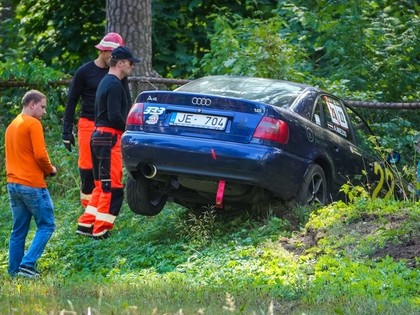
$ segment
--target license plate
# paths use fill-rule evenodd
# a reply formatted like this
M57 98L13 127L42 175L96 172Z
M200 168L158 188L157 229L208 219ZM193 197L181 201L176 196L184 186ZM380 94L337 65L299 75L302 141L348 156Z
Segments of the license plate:
M170 125L179 126L186 126L190 127L210 129L217 130L224 130L227 122L227 118L218 116L198 114L188 113L174 113L171 117L170 121Z

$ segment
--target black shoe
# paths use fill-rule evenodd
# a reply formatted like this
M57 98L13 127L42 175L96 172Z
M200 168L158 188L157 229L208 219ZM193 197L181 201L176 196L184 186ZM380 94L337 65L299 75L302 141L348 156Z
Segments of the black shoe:
M78 225L76 232L76 234L84 236L92 237L93 227L94 226L89 227L85 227L85 226Z
M105 233L104 233L100 235L93 236L93 239L98 240L103 240L109 238L111 235L110 231L106 230Z
M20 276L32 279L40 278L40 273L38 272L33 268L27 266L21 265L17 274L17 276Z

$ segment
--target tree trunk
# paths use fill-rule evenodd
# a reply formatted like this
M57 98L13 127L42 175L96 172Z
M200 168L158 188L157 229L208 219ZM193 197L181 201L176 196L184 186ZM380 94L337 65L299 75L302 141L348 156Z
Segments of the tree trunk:
M127 46L133 53L135 57L141 58L141 62L135 66L133 76L160 77L152 68L152 11L151 4L152 0L106 0L106 18L107 24L106 28L107 32L117 32L122 36ZM157 87L149 83L138 83L135 87L131 86L132 90L135 95L140 91L147 90L156 89Z
M15 6L13 5L11 0L2 0L2 4L0 6L0 23L3 22L8 19L13 18L15 14L14 15Z

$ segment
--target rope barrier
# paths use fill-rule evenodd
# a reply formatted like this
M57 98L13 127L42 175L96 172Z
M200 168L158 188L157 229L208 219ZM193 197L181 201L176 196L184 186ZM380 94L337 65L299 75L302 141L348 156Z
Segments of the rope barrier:
M344 100L349 105L355 107L371 108L380 109L420 109L420 102L399 102L395 103L391 102L361 101L355 100ZM129 77L128 80L131 83L143 83L171 85L182 85L190 82L190 80L180 79L170 79L158 77L151 77L137 76L135 77ZM38 86L34 83L29 83L21 81L5 81L0 83L0 88L5 87L26 87ZM59 80L47 83L52 86L69 85L72 79L66 79L64 80Z
M372 102L364 101L346 100L346 103L351 106L356 107L370 108L381 109L420 109L420 102L406 102L408 103L402 102L397 103L385 102Z

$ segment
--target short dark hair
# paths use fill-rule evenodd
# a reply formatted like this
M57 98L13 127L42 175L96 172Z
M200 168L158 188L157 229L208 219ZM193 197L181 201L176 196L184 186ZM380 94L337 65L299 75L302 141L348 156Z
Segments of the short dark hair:
M46 96L41 92L37 90L31 90L26 92L22 99L22 104L24 107L29 105L29 103L33 101L37 103L44 99L46 99Z
M111 59L110 62L110 67L115 67L117 65L118 61L122 61L121 60L115 59Z

